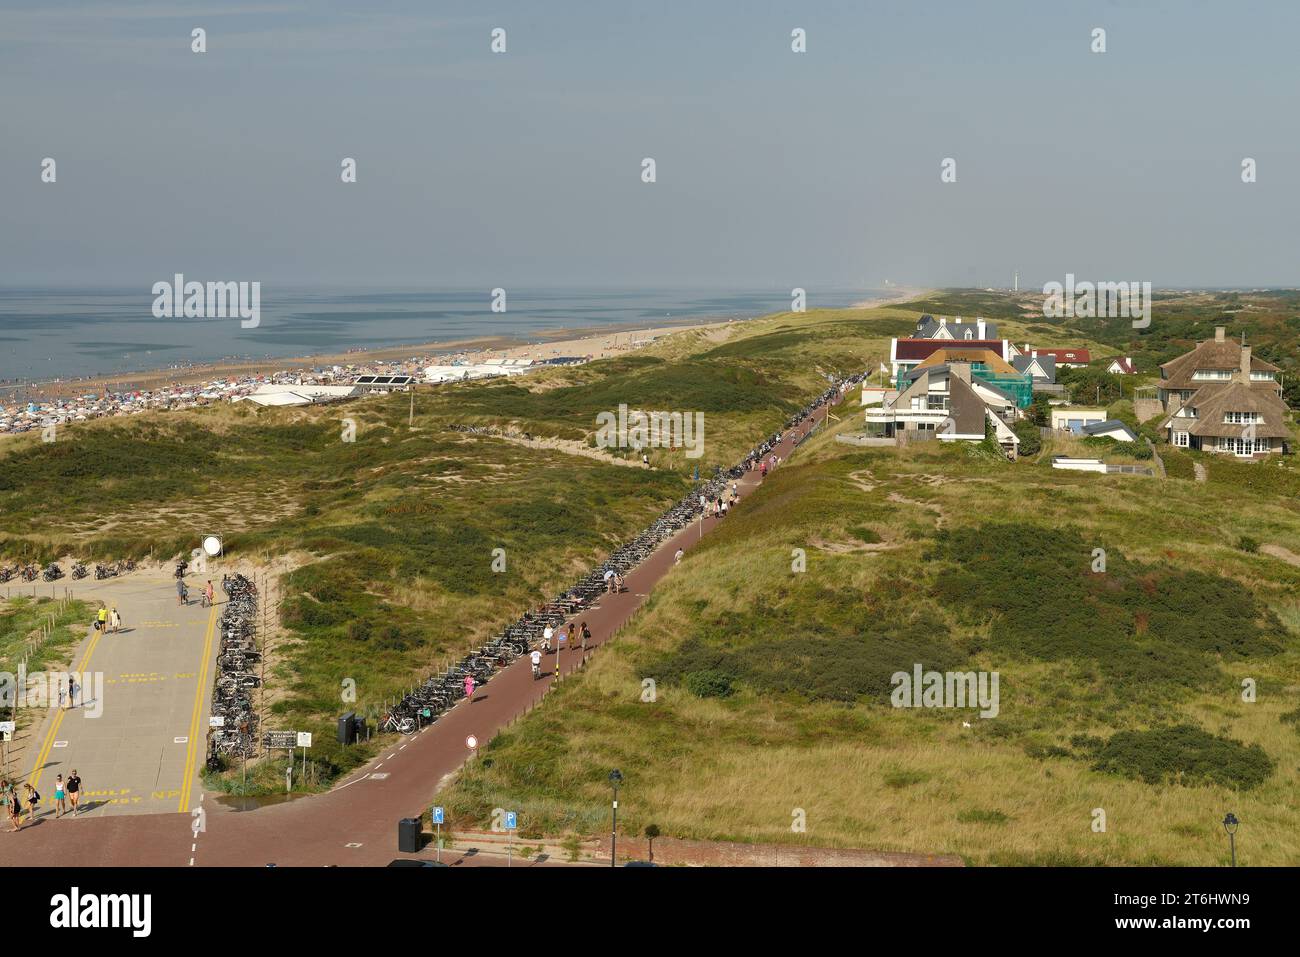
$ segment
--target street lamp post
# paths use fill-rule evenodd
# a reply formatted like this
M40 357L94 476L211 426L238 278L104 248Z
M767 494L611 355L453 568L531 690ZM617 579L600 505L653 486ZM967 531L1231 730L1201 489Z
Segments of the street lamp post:
M1231 857L1231 866L1235 868L1236 864L1235 849L1235 834L1240 823L1233 813L1229 812L1224 819L1222 823L1224 828L1230 839Z
M610 772L608 780L613 791L611 839L611 867L616 867L616 845L618 798L618 791L623 779L621 773L617 768Z

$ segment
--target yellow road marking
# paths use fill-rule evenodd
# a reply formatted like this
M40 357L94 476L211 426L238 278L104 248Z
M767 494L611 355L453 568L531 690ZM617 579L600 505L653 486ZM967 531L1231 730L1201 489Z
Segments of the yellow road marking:
M40 778L66 711L60 707L48 731L44 742L38 754L34 765L29 777L29 781L34 789L38 789ZM91 656L104 632L96 631L76 669L77 674L82 675L86 673Z
M202 715L208 665L216 621L216 606L214 602L210 612L198 677L197 685L187 746L187 757L181 785L181 793L178 812L187 813L195 767L196 750L199 738L199 725Z

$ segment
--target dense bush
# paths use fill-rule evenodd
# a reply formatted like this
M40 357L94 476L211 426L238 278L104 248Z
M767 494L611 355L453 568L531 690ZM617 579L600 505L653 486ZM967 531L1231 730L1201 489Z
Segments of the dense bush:
M701 608L697 630L673 652L648 664L648 673L663 681L685 684L691 691L691 676L701 673L716 674L759 693L796 694L812 699L851 702L867 696L885 702L893 688L890 678L897 671L911 671L915 663L940 671L955 669L966 657L950 642L946 626L935 617L910 614L893 595L877 604L850 590L815 587L804 582L766 600L761 599L746 613L709 614L707 605Z
M1104 542L1086 542L1077 530L1018 524L995 524L941 530L925 559L952 563L934 580L933 597L962 611L973 623L989 622L993 647L1043 660L1074 660L1092 663L1116 690L1201 686L1218 674L1217 655L1228 659L1276 654L1281 649L1283 628L1275 615L1237 582L1210 573L1134 563ZM1091 572L1093 547L1106 546L1106 572ZM1198 613L1188 616L1187 609L1193 601Z
M1249 790L1262 784L1273 773L1274 763L1258 744L1244 745L1240 741L1214 736L1189 724L1175 727L1118 732L1098 749L1092 766L1095 770L1117 774L1151 784L1170 782L1187 785L1216 784L1237 790Z
M1019 440L1018 452L1019 456L1035 456L1041 451L1042 443L1040 426L1033 421L1027 419L1018 421L1012 428Z
M1167 477L1191 481L1195 479L1194 460L1189 454L1164 445L1160 451L1161 459L1164 464Z
M732 694L733 689L731 676L724 672L714 669L708 669L691 672L685 676L685 685L690 692L698 697L704 698L715 697L726 697Z

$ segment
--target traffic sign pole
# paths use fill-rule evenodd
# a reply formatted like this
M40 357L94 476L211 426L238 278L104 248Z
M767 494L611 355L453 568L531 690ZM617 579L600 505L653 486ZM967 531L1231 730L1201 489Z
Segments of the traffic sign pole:
M440 863L440 853L442 848L441 829L445 814L443 806L434 806L431 810L431 817L436 829L436 843L435 852L436 860Z

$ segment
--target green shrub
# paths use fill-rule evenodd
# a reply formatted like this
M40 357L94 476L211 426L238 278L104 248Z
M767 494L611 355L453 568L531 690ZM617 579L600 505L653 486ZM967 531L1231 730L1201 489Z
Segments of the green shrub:
M1238 549L1248 553L1258 553L1259 549L1259 542L1255 539L1249 536L1241 536L1238 540L1237 545Z
M1033 421L1027 419L1016 422L1012 428L1019 440L1018 452L1019 456L1035 456L1041 451L1042 441L1040 427Z
M1215 736L1191 725L1180 725L1175 727L1117 732L1099 750L1092 768L1153 784L1171 782L1184 785L1217 784L1236 790L1249 790L1262 784L1274 771L1274 763L1258 744L1244 745L1239 741Z
M960 823L1005 824L1012 820L1009 816L999 810L968 809L958 813L957 819Z
M685 676L685 683L688 690L699 698L722 697L730 696L734 691L730 676L718 670L709 669L691 672Z
M1213 573L1134 563L1107 542L1084 540L1078 530L1021 523L941 529L923 559L946 563L930 592L935 600L960 610L973 626L987 623L993 649L1048 661L1071 660L1091 663L1115 692L1161 690L1204 686L1219 674L1218 656L1234 660L1248 656L1277 654L1281 649L1284 630L1277 616L1238 583ZM1098 575L1090 571L1093 547L1107 547L1107 572ZM1188 596L1196 596L1197 615L1187 615Z

